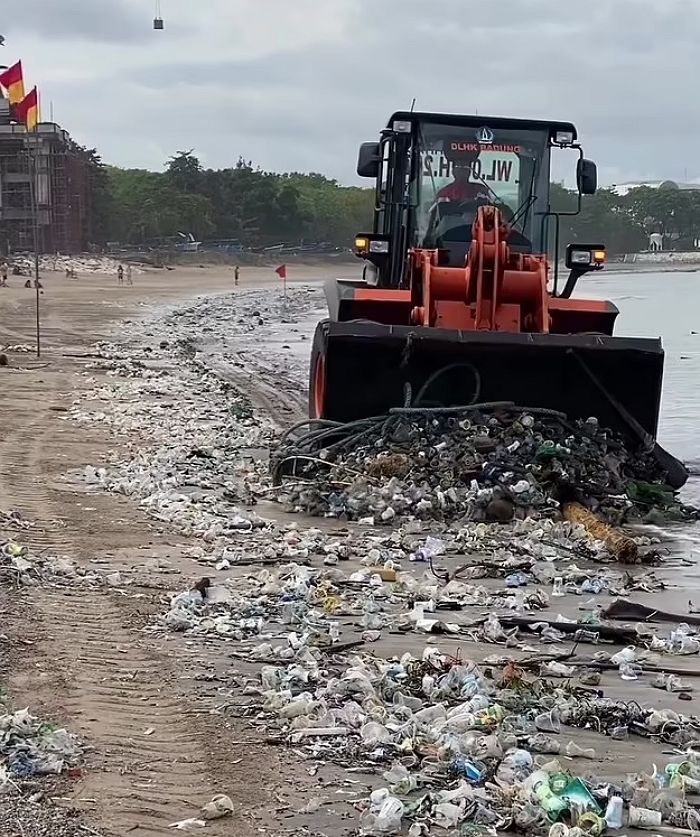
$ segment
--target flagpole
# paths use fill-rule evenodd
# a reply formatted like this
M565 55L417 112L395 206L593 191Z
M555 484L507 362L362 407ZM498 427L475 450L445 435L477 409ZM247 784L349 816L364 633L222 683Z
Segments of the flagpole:
M27 131L27 147L28 167L30 183L30 209L32 217L33 244L34 254L35 294L36 332L36 354L37 358L41 357L40 320L40 292L39 269L39 240L38 205L36 191L37 166L36 155L36 137L31 137ZM34 155L30 152L34 144Z

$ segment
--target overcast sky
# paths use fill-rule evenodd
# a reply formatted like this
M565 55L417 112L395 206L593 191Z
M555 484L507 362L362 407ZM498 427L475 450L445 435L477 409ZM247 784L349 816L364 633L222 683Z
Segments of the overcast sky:
M587 154L598 162L602 183L655 178L700 179L700 114L695 93L700 72L700 0L402 0L160 0L165 31L151 28L157 0L22 0L16 4L1 0L0 31L6 38L0 61L7 65L22 57L27 83L41 87L44 119L52 102L55 119L82 143L97 147L107 162L125 166L159 168L177 150L194 148L207 167L232 165L240 154L269 170L319 171L352 183L358 142L374 139L392 111L408 107L415 96L418 109L572 120L577 123Z

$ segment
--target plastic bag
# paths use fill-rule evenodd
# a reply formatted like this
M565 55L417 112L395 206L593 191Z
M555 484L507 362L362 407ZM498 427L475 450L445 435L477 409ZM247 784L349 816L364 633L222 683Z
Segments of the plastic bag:
M610 657L610 662L620 667L622 664L635 662L636 658L636 651L634 646L628 646Z
M223 794L216 794L210 802L203 806L202 811L202 816L204 820L216 820L230 815L234 812L234 807L231 798Z
M364 743L370 745L374 745L382 743L389 743L391 740L391 736L388 730L383 725L373 721L370 721L361 728L361 736Z
M389 784L391 792L398 795L405 796L414 790L417 786L417 779L415 775L410 774L406 767L398 761L392 765L391 769L383 774L383 778Z
M510 786L523 781L528 776L531 774L534 766L532 755L528 751L520 749L512 749L506 753L497 770L496 777L505 784Z
M404 811L404 805L399 799L391 795L385 788L373 792L370 798L370 808L360 816L360 827L363 834L383 837L400 833L402 826L401 822Z

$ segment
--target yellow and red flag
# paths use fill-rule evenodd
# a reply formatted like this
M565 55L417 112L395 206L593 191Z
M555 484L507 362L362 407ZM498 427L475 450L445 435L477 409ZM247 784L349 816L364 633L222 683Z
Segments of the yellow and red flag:
M39 107L39 96L36 86L24 97L24 99L15 106L14 111L15 118L26 125L28 131L35 131L40 120Z
M22 102L25 97L25 91L22 64L21 60L0 74L0 85L8 91L8 98L11 105L16 105Z

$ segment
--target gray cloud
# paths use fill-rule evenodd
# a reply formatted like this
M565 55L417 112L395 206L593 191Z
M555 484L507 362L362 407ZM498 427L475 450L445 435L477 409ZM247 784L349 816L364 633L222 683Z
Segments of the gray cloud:
M553 0L504 0L475 4L455 0L333 0L333 4L302 0L293 5L276 0L207 0L207 14L187 0L162 0L166 31L154 39L144 0L60 0L46 5L38 0L25 0L19 21L43 74L59 120L81 140L101 148L106 158L118 164L159 166L175 149L195 147L209 166L233 164L240 153L267 168L319 170L352 182L357 143L375 137L392 110L407 108L415 95L418 109L575 120L588 153L596 158L609 182L646 177L700 177L700 156L697 151L700 117L690 93L699 70L700 10L691 0L592 0L585 6ZM90 41L116 41L121 32L132 34L101 52ZM83 42L66 51L56 39L57 34ZM53 67L72 80L69 85L52 83ZM19 23L14 38L7 28L8 44L19 50Z
M16 46L27 33L54 41L91 40L122 43L142 40L148 35L148 28L151 22L147 5L143 2L140 14L128 0L21 0L12 6L12 14L8 13L2 24L9 46Z

